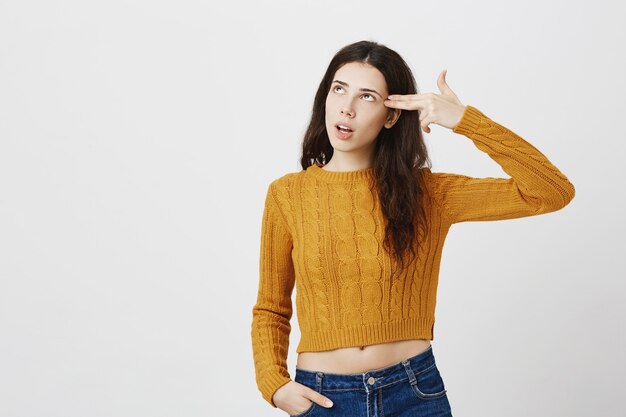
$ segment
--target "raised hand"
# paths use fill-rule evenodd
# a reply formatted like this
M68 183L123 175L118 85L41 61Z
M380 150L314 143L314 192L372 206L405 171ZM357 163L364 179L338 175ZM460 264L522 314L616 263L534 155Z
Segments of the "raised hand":
M383 103L388 107L406 110L418 110L420 123L423 130L427 133L431 132L429 124L433 123L447 128L452 129L458 124L464 113L465 107L454 93L445 80L447 69L444 69L438 77L437 84L441 94L429 93L402 95L390 95Z

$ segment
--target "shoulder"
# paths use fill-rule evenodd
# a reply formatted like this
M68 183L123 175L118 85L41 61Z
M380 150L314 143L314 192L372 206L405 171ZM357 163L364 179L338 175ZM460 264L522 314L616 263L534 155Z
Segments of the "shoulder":
M282 190L288 189L292 187L304 173L304 170L300 171L286 173L281 176L274 179L270 181L269 186L271 190L276 192Z
M442 191L441 186L441 177L443 173L437 172L433 172L431 168L427 166L416 168L418 172L418 177L423 190L426 193L434 199L437 199L437 195L441 194Z
M426 175L430 175L432 172L430 167L426 166L421 166L423 167L415 167L415 169L418 173L419 174L423 176Z
M431 184L433 179L433 174L431 168L427 166L423 166L421 167L415 167L416 172L419 179L426 187L430 187Z
M278 204L278 205L286 210L289 209L291 199L294 194L294 191L303 175L304 171L303 169L302 171L290 172L284 174L270 181L267 192Z
M470 178L470 177L463 175L446 172L433 172L431 168L427 167L422 167L418 169L420 173L420 177L428 188L434 189L441 192L441 188L444 188L451 183L460 178Z

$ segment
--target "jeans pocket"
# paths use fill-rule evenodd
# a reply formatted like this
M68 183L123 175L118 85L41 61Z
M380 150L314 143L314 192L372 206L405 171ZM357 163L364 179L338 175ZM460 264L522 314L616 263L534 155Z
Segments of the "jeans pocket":
M412 384L410 380L406 380L411 386L414 393L420 400L430 400L443 397L447 392L445 385L438 368L435 363L433 363L424 369L415 372L415 379Z
M309 388L310 388L319 393L321 392L321 382L319 374L315 384L306 383L300 378L300 374L297 372L294 381L299 383ZM299 413L295 414L290 414L289 417L302 417L309 416L318 405L318 404L310 399L311 403L307 409Z
M303 417L309 415L312 411L317 405L318 404L312 401L311 400L311 405L304 411L300 413L291 415L288 416L290 417Z

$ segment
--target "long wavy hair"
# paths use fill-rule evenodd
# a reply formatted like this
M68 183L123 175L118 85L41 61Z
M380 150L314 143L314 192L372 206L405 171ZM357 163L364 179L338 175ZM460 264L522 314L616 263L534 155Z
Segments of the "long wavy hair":
M428 232L425 212L422 201L424 191L420 182L418 168L431 165L421 130L418 111L402 111L396 123L389 129L383 127L375 140L374 160L373 164L376 187L385 221L385 235L383 244L386 250L393 255L404 269L406 254L410 253L409 264L416 259L414 240L417 235L418 243ZM325 102L337 70L347 63L355 62L368 64L378 69L385 78L389 94L418 94L417 85L411 70L402 57L395 51L377 42L363 40L343 47L334 55L320 83L314 100L311 118L303 139L301 162L303 170L317 162L324 164L334 155L325 125Z

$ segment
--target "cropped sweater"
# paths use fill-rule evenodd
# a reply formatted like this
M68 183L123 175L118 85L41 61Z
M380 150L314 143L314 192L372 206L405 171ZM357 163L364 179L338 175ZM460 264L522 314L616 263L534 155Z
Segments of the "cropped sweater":
M467 105L461 119L452 131L470 138L478 149L487 153L511 178L477 178L453 173L433 172L427 167L417 167L424 194L423 203L430 231L419 246L417 261L400 270L394 258L383 248L384 220L375 188L373 168L350 171L328 171L316 163L301 171L288 173L272 181L267 190L261 224L258 300L252 309L251 337L257 385L264 399L275 407L272 397L277 389L291 380L286 364L292 316L292 289L296 286L296 307L301 336L296 352L317 351L410 339L433 339L439 266L445 238L452 224L467 221L484 221L519 218L556 211L569 203L575 195L574 185L542 153L514 132L492 120L473 106Z

